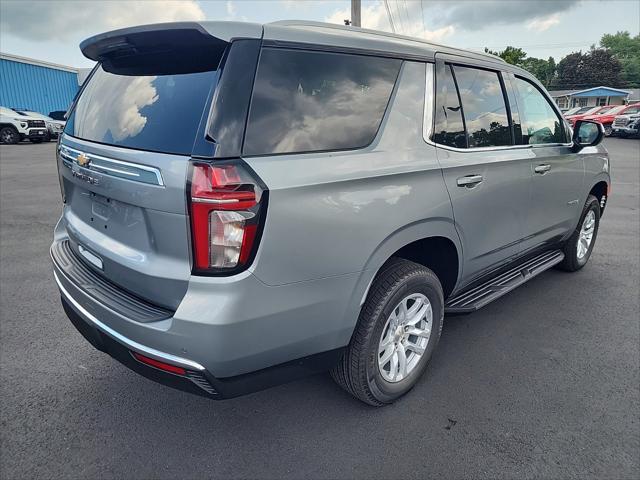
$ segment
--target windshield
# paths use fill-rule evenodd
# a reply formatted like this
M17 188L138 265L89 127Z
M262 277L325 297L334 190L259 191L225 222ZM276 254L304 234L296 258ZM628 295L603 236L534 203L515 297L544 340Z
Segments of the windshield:
M612 114L615 114L619 112L625 108L624 106L610 106L612 107L608 109L607 108L606 113L610 115ZM600 114L605 112L599 112Z
M191 153L196 134L208 96L217 79L217 71L160 75L123 75L106 72L101 65L90 78L66 124L65 133L86 140L107 144L137 149L187 155Z

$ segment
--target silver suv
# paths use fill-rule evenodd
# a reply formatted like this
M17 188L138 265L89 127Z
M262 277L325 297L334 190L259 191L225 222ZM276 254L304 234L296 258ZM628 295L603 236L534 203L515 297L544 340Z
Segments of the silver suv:
M267 24L206 22L153 25L124 29L92 37L80 44L84 56L99 62L72 105L57 157L64 207L50 250L64 309L78 330L95 346L150 379L214 398L228 398L327 369L342 387L368 405L392 403L417 383L438 343L445 313L466 313L478 309L554 265L571 272L583 268L591 254L610 186L608 153L600 146L602 126L580 121L572 132L540 83L528 73L490 55L459 50L385 33L318 23L282 22Z

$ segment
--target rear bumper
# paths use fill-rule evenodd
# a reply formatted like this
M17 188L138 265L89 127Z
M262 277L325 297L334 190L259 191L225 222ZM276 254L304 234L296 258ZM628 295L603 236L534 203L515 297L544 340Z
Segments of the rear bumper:
M126 314L129 303L126 292L111 284L117 304L104 299L98 290L106 287L92 281L88 275L80 276L70 268L70 261L56 254L60 239L52 247L54 274L67 316L88 341L128 367L148 378L172 387L217 399L234 397L330 369L338 361L349 338L353 325L344 324L344 318L332 318L331 308L340 308L344 317L345 305L340 302L340 295L347 298L345 284L330 278L331 290L320 284L324 302L314 298L315 284L267 287L249 274L227 289L205 282L221 280L195 279L178 310L151 322L139 317L135 320ZM185 375L174 375L142 363L132 356L133 351L156 360L185 369ZM256 305L261 314L256 319ZM330 298L333 304L328 308Z
M247 374L221 379L217 379L197 363L184 359L177 359L171 355L148 348L112 331L107 332L82 316L70 302L65 293L61 291L61 299L64 310L73 325L95 348L107 354L135 372L151 380L172 388L217 400L232 398L264 389L327 370L337 363L343 353L343 348L310 356ZM143 353L164 362L185 367L185 375L173 374L145 364L134 358L133 352Z
M144 364L134 358L132 352L145 353L149 354L148 349L141 345L131 341L112 331L108 334L105 330L99 328L97 323L89 322L71 305L70 300L65 291L61 290L61 299L64 310L70 320L75 327L83 336L88 341L97 349L108 354L115 359L132 370L152 380L177 389L203 396L214 398L221 398L220 394L212 385L210 375L199 364L190 365L191 369L186 369L187 375L172 374ZM166 361L167 356L155 350L154 358ZM185 363L191 363L182 358L179 364L186 367ZM115 333L117 337L112 336Z

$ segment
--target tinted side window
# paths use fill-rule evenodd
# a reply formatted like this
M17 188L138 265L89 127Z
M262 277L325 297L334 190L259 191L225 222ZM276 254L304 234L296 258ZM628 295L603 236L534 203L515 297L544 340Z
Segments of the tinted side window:
M454 66L454 72L461 100L468 138L468 147L479 147L511 145L511 132L501 84L497 73L473 68Z
M513 128L514 144L522 144L522 127L515 93L513 84L509 79L514 77L510 74L506 77L503 76L506 93L509 104L509 108L511 116L511 120Z
M460 103L455 83L450 66L446 64L443 78L438 78L436 104L438 109L435 120L434 141L439 144L462 148L466 148L466 138Z
M382 119L401 65L401 60L357 55L270 48L264 48L260 57L250 110L243 152L248 155L270 154L358 148L368 145L374 138Z
M522 144L529 144L563 143L565 140L564 129L560 120L555 112L547 100L537 88L530 82L516 76L515 84L522 127Z

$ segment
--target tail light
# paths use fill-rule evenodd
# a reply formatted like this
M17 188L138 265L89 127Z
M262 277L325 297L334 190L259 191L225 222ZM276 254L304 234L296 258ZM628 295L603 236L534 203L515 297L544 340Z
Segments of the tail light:
M253 258L258 243L261 223L266 205L266 192L244 166L238 163L222 164L194 163L192 167L190 198L190 210L195 273L216 274L228 274L235 273L247 267Z

